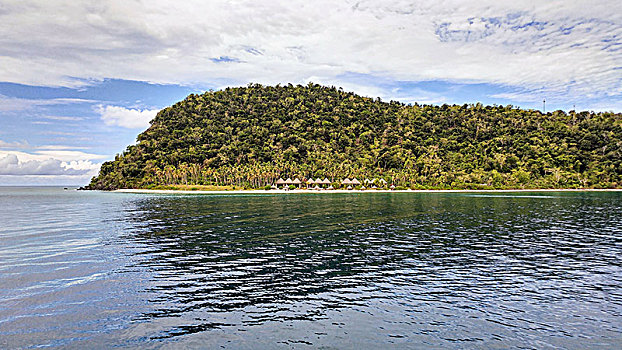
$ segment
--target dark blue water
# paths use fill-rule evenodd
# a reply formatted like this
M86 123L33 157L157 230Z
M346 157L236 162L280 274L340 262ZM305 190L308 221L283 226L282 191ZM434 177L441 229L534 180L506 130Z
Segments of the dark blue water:
M309 194L247 196L155 195L65 191L61 188L0 188L0 348L67 347L286 349L293 348L357 349L404 348L619 348L622 344L622 193L588 192L506 193L474 194L465 193Z

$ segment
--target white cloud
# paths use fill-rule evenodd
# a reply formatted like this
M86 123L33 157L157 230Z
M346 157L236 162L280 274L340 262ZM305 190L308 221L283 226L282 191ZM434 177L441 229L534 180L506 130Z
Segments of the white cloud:
M159 110L151 110L129 109L118 106L98 106L97 109L100 114L102 119L106 125L114 125L129 128L145 128L149 126L149 122L154 118Z
M64 145L43 145L41 146L37 146L36 149L39 150L68 150L75 149L75 147L74 146ZM93 156L97 156L92 158L87 158L90 159L96 159L103 156L99 155L90 155ZM80 147L83 149L89 147Z
M437 80L492 83L512 87L524 92L519 97L530 99L541 92L560 99L599 98L622 94L622 1L611 0L586 3L578 0L558 1L479 1L433 0L410 2L399 0L375 1L260 1L242 0L234 2L224 0L179 2L175 1L126 2L26 1L4 1L0 13L0 80L34 85L77 86L88 84L90 79L116 78L164 83L192 84L219 81L224 85L241 84L251 81L264 83L303 82L312 76L324 80L337 80L348 71L402 81ZM109 119L118 126L126 119Z
M0 141L0 149L11 149L18 148L16 149L26 148L30 148L30 146L27 141L22 141L8 142L1 140Z
M59 121L79 121L85 119L82 117L62 116L42 116L41 118L50 120Z
M108 157L100 155L62 149L66 146L40 146L31 148L35 151L31 153L16 151L0 151L0 184L9 185L42 184L52 185L67 184L83 185L89 182L90 178L97 174L101 165L98 161Z
M96 101L83 99L65 98L41 99L29 99L9 97L0 94L0 112L11 112L28 110L40 106L63 105L78 103L92 103ZM0 78L2 74L2 70L0 68ZM0 61L2 60L2 56L0 54Z
M35 151L35 156L40 157L44 156L47 157L51 157L65 161L76 161L91 160L104 159L108 156L81 152L83 151L61 150L52 146L42 146L40 150Z
M0 157L4 157L10 154L16 155L20 159L26 161L33 160L42 161L51 158L60 160L64 162L78 161L99 160L107 158L109 156L84 152L71 149L76 147L61 145L54 145L32 146L27 141L15 142L11 142L11 143L0 140L0 148L11 149L20 148L29 152L12 150L8 151L0 150ZM6 147L2 147L2 145L6 145Z
M97 171L99 170L100 164L95 164L90 161L80 160L72 160L74 161L60 163L64 168L77 170L81 171L92 172L95 170Z
M50 159L55 159L67 163L83 161L100 160L108 158L108 156L88 153L80 151L63 150L51 149L47 149L45 145L40 147L34 147L34 151L32 153L19 151L4 151L0 150L0 158L4 158L9 155L14 155L22 161L30 161L32 160L40 162Z
M98 168L98 166L92 163L83 161L79 162L73 162L69 163L63 162L57 159L50 158L43 160L36 160L20 161L16 154L9 154L0 159L0 175L84 175Z

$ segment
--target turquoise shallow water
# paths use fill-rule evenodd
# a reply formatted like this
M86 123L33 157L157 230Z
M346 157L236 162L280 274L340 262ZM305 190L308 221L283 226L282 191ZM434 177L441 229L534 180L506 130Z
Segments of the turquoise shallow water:
M66 191L61 188L0 188L0 348L58 347L63 348L283 348L369 349L386 348L619 348L622 344L622 193L596 192L496 193L427 193L268 195L257 196L159 195Z

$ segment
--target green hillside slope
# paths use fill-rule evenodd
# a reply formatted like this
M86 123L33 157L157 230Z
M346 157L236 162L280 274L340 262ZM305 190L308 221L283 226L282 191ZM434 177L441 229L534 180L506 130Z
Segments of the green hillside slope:
M129 147L113 161L104 163L98 176L92 179L88 189L147 188L174 184L233 185L254 188L272 184L278 177L327 178L335 181L348 177L366 178L381 177L396 185L414 188L605 188L622 187L622 115L611 113L565 113L560 111L544 114L538 111L517 109L510 106L454 105L450 106L408 105L363 97L339 89L310 84L306 86L268 86L254 85L189 96L184 100L159 112L148 129L138 136L138 143Z

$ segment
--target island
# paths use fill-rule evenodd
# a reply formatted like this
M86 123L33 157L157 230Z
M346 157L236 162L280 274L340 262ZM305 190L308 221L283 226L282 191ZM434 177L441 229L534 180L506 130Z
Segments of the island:
M190 95L182 101L161 110L151 122L149 128L137 136L137 144L129 146L112 161L103 163L99 173L84 189L97 190L248 190L255 189L284 191L302 188L309 190L489 190L528 189L618 189L622 187L622 114L610 112L542 111L507 106L474 104L454 105L433 105L407 104L360 96L342 89L310 83L306 85L288 85L266 86L255 84Z

